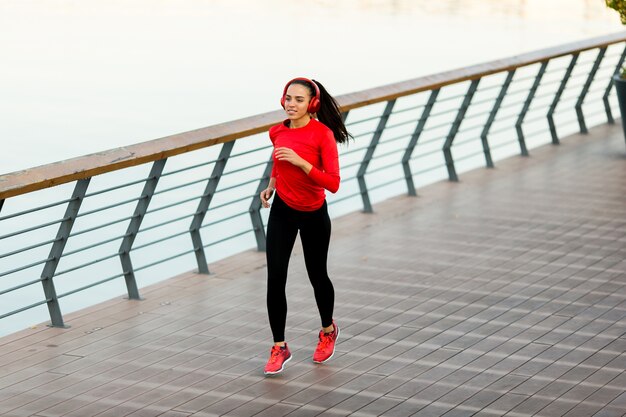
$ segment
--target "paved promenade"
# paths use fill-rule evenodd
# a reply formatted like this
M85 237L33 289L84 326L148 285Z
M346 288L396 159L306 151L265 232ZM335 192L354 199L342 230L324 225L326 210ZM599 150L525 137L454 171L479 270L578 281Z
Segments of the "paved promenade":
M209 277L189 273L143 290L144 301L114 300L65 317L71 329L51 329L40 326L0 339L0 416L124 417L253 416L516 416L624 416L626 410L626 147L620 125L594 128L589 135L568 137L560 145L531 150L531 157L496 162L496 169L461 174L459 183L443 182L418 190L419 198L400 197L375 205L375 214L355 213L335 220L329 267L336 287L336 318L342 332L335 357L324 366L311 363L319 321L299 247L294 254L288 286L289 312L287 338L294 356L282 375L266 379L261 373L272 341L265 313L265 254L251 251L212 265Z

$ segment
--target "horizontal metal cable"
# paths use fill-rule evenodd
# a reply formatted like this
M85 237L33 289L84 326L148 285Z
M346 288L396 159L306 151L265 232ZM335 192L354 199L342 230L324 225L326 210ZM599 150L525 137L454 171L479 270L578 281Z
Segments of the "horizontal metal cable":
M99 258L92 261L69 268L55 273L54 276L57 277L63 275L67 273L72 272L85 267L93 265L102 261L108 260L120 256L118 255L120 254L116 253L115 254L109 255L105 257Z
M161 259L152 263L148 264L135 268L134 269L135 272L137 272L160 264L177 258L194 252L194 250L193 249L177 254L173 255L169 257Z
M34 280L24 283L23 283L14 287L2 290L0 290L0 295L3 295L7 293L21 289L34 284L42 282L41 281L41 279L36 279L38 280Z
M438 129L445 127L450 127L452 124L451 120L447 122L441 123L437 125L433 125L427 126L423 129L423 132L426 132Z
M410 138L413 135L410 133L406 133L404 134L386 139L383 141L379 142L379 147L389 144L390 144L399 140L404 139Z
M533 99L533 100L540 99L550 97L554 98L555 92L548 92L546 93L540 94L536 94Z
M185 183L174 186L156 191L153 193L153 197L154 196L183 188L189 186L209 181L210 177L206 177L200 179Z
M514 140L512 140L501 143L495 144L490 146L490 149L493 150L501 148L507 146L517 145L518 144L518 140L516 139Z
M490 98L486 98L481 100L472 100L471 105L471 107L474 107L481 104L489 103L493 103L496 99L497 98L491 97Z
M534 75L522 76L518 77L514 77L513 82L514 83L519 83L525 81L535 80L537 76L533 74ZM551 70L547 70L546 73L547 73Z
M130 220L136 217L139 217L139 215L133 215L116 220L96 226L78 231L77 232L73 232L68 236L72 237L87 233L107 227L125 221Z
M498 89L502 87L502 85L500 84L496 84L488 86L483 86L479 87L476 94L486 91L489 91L494 89ZM499 74L503 74L506 72L500 72L502 73L497 73Z
M342 152L341 155L342 156L348 155L359 151L363 151L367 149L368 149L369 145L368 146L364 146L354 149L352 149L348 151Z
M375 168L367 171L366 175L370 175L374 173L395 167L401 166L401 161L394 161L394 162L378 167Z
M122 201L106 206L91 210L91 211L84 212L82 213L78 213L76 217L82 217L97 213L103 211L113 208L119 207L119 206L130 203L139 201L139 200L147 198L147 195L141 195L140 197Z
M386 157L392 155L405 152L405 149L401 148L396 148L398 149L394 149L385 153L377 154L374 159L378 159Z
M105 189L97 191L96 191L86 194L84 198L86 198L116 190L137 184L146 182L147 181L152 179L154 178L147 177L149 178L144 178L128 183L126 183Z
M497 116L495 120L494 119L494 124L513 119L517 119L519 116L519 114L513 113L515 114L505 115L501 115ZM513 124L509 125L513 128L515 127L515 124ZM492 131L490 128L490 132Z
M466 160L480 155L484 155L484 151L482 150L469 154L465 155L455 158L455 162L458 162Z
M424 103L420 105L414 106L392 111L392 115L404 113L408 111L420 109L425 107Z
M204 196L200 195L196 195L196 196L189 198L173 203L162 206L146 211L145 215L160 211L177 206L183 204L200 199Z
M138 232L138 234L144 232L164 226L170 224L186 219L191 219L197 212L196 213L192 213L185 215L172 219L159 223L146 227L142 227Z
M29 246L18 249L8 253L0 254L0 259L6 257L7 257L23 252L30 250L53 243L57 241L62 240L58 238L57 239L53 239L43 242Z
M0 319L2 319L21 312L47 303L47 300L44 300L18 309L4 314L0 315Z
M231 154L229 158L227 159L232 159L241 156L269 149L273 148L272 144L265 146L262 147L240 152L239 153Z
M526 124L539 121L546 121L547 123L547 116L544 114L540 114L542 115L526 118L524 120L524 124ZM546 132L549 132L549 129L546 129Z
M471 143L478 143L482 140L481 139L480 137L474 137L466 139L454 141L453 144L454 147L465 145Z
M586 79L589 75L589 73L585 71L586 72L577 73L573 74L570 76L570 80L575 80L580 78L584 78ZM580 87L582 87L579 85L574 85ZM577 66L581 66L579 65L577 64Z
M513 125L507 125L505 126L500 128L490 129L489 134L490 135L504 132L509 131L515 133L515 126Z
M262 162L250 165L240 168L230 171L222 173L222 177L237 173L243 171L259 166L263 166L267 164L269 162L265 161L262 161Z
M541 129L539 130L535 130L527 132L523 132L526 137L533 137L538 135L544 133L547 135L549 135L549 130L545 129Z
M52 260L54 258L49 258L42 260L16 268L12 270L7 271L0 273L0 277L6 276L32 267L40 265Z
M585 113L587 117L599 115L603 115L606 116L606 112L604 109L600 109L595 111Z
M411 174L414 177L439 169L445 167L445 164L437 164L417 171Z
M417 120L411 120L409 121L401 122L394 124L388 124L385 126L385 130L386 130L398 127L403 126L410 124L415 124L419 121Z
M362 163L362 161L358 161L351 163L340 166L342 171L346 169L350 168L354 166L360 166Z
M446 139L447 135L446 133L446 135L442 135L431 138L425 139L420 141L417 146L419 147L417 148L421 148L426 145L433 143L439 142Z
M436 117L453 113L458 113L458 108L452 108L450 109L438 112L434 112L430 113L429 118L433 118Z
M437 103L441 103L459 99L464 97L467 95L464 93L462 94L454 95L449 97L443 98L438 98L436 101ZM457 84L451 84L453 85L457 85L460 83L455 83Z
M394 179L383 183L372 186L369 187L369 191L385 187L391 184L401 181L405 179L406 178L402 177L400 178Z
M562 81L562 79L548 80L543 79L540 85L540 87L543 87L560 84ZM552 94L553 96L555 92L552 92ZM538 97L538 95L535 95L535 97Z
M382 116L378 115L376 116L374 116L367 118L355 121L349 121L346 125L346 127L361 123L373 120L381 119L379 118Z
M234 200L209 208L209 212L210 211L227 206L236 203L247 200L256 196L256 194L252 194L240 198L235 200Z
M64 200L38 207L15 213L7 215L0 217L0 221L2 221L20 216L49 208L68 203L72 201L76 200L76 198L72 198Z
M508 90L506 94L507 98L509 96L513 96L518 95L521 93L528 93L529 89L521 89L517 90Z
M243 235L248 234L254 231L255 230L251 228L251 229L246 230L227 237L218 240L202 246L204 247L202 248L208 248L208 247L216 245Z
M161 178L173 175L182 172L201 167L215 163L219 161L219 159L215 159L215 160L208 161L185 167L172 171L166 172L161 174Z
M95 243L92 244L81 248L70 251L64 252L63 255L64 257L68 256L103 245L109 243L119 240L120 240L127 236L126 234L124 235L118 236Z
M184 231L176 233L172 235L169 235L165 237L139 245L133 247L132 250L133 251L139 250L165 241L168 240L184 235L188 235L190 233L188 230L184 230Z
M427 153L419 153L414 156L413 156L409 159L412 161L416 160L435 154L441 153L443 151L440 149L434 149L434 150L426 152Z
M58 298L62 298L71 295L102 284L124 276L123 272L122 274L118 274L90 284L75 289L64 293L57 296Z
M480 112L473 114L463 116L465 117L461 120L463 121L475 119L480 117L484 117L488 115L490 113L488 112ZM484 124L483 125L484 127Z
M70 219L71 218L67 217L65 218L61 218L61 219L42 224L18 231L2 236L0 236L0 240L16 236L21 234L26 233L57 224Z
M200 228L204 228L228 221L240 216L249 214L249 211L247 211L243 212L237 213L227 217L202 225Z
M259 181L258 177L253 179L249 180L242 183L235 184L224 188L220 188L215 191L215 195L216 194L227 191L247 185L253 183L259 182Z
M375 129L374 131L370 131L354 135L353 136L354 139L361 137L363 137L371 135L377 132L376 131Z
M355 192L357 193L350 194L346 196L341 197L333 200L330 204L335 204L342 201L361 195L361 192Z

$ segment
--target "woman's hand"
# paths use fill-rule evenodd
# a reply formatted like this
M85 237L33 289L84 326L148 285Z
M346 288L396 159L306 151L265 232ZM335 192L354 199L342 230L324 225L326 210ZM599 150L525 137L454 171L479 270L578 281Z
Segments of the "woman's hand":
M276 158L280 161L285 161L291 163L291 164L300 168L308 175L311 169L312 169L312 165L297 154L296 152L289 148L284 147L280 147L275 149L275 154Z
M272 197L275 190L273 186L268 186L267 188L260 193L260 197L262 204L263 208L269 208L270 206L269 202L268 200Z

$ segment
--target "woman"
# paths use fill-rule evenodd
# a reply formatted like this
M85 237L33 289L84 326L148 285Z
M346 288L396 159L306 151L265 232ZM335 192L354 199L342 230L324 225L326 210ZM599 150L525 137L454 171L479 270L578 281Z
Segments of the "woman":
M270 325L274 341L264 373L268 375L280 373L291 357L284 335L287 315L287 304L285 292L289 259L299 230L302 243L306 268L321 318L319 341L313 357L313 362L322 363L333 357L339 329L333 320L334 289L327 272L327 258L331 229L325 198L325 189L333 193L337 192L340 182L337 143L344 143L349 137L336 102L319 82L303 78L295 78L285 85L281 102L287 116L286 120L270 129L270 138L274 146L274 164L268 187L259 194L263 207L269 207L269 199L274 196L268 222L266 248L268 273L267 304Z

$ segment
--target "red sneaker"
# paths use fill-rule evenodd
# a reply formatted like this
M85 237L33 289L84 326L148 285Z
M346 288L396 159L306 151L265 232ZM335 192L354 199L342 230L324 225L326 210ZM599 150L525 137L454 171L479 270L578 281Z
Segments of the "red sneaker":
M272 375L277 374L283 371L285 365L291 358L291 354L286 343L283 347L277 346L273 346L270 353L270 357L265 367L264 372L265 375Z
M316 349L313 356L313 361L316 363L323 363L330 359L333 355L335 350L335 345L339 335L340 331L338 327L333 320L333 324L334 330L330 333L326 333L322 330L320 331L319 336L319 341Z

